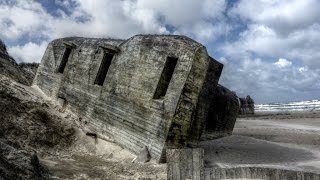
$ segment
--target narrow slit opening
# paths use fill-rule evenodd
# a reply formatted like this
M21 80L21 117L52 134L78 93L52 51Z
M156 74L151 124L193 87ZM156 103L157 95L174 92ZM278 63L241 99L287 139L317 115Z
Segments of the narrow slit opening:
M111 64L111 62L113 58L113 54L107 53L105 53L99 69L98 73L94 82L94 84L96 84L102 86L104 82L109 68Z
M66 47L64 53L60 64L58 70L59 73L63 73L69 57L71 53L71 51L72 49L68 47Z
M157 86L153 99L158 99L163 98L166 94L169 84L172 78L173 73L177 63L178 59L179 58L171 57L167 57L164 68L163 68L160 79Z

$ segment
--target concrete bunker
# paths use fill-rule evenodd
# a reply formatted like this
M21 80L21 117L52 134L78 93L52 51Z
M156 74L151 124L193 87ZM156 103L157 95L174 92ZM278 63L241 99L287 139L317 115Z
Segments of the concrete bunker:
M221 122L221 128L216 127L216 131L206 131L206 121L210 121L211 107L215 100L214 95L223 65L209 56L205 47L199 43L185 36L167 35L136 35L126 40L85 38L75 37L56 39L49 44L43 57L35 78L33 84L36 85L48 95L56 99L68 99L67 108L75 113L84 120L80 122L87 132L95 133L102 138L111 139L118 144L136 153L143 147L147 147L153 159L164 162L166 149L171 148L196 147L202 136L206 136L206 140L217 138L216 134L230 135L232 130L223 128L225 122ZM210 136L210 132L215 134Z

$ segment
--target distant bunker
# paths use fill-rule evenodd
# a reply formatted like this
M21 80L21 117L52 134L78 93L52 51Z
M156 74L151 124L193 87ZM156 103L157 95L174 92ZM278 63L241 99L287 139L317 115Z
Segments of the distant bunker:
M137 35L125 40L84 38L76 37L53 40L48 46L42 60L33 83L49 96L59 101L64 106L79 116L79 123L87 132L96 134L97 138L111 139L118 144L136 153L146 146L154 160L165 162L165 152L166 148L196 147L203 135L206 140L213 139L231 134L235 121L235 116L215 124L216 114L211 109L215 102L214 95L223 65L209 56L205 47L197 42L185 36L165 35Z

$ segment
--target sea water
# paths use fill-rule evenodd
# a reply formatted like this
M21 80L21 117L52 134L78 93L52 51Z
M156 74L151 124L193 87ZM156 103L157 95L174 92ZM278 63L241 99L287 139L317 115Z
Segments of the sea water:
M285 103L279 103L261 104L255 104L255 111L259 112L274 111L272 112L289 111L310 111L308 112L316 111L320 111L320 100L312 100L308 101L293 102Z

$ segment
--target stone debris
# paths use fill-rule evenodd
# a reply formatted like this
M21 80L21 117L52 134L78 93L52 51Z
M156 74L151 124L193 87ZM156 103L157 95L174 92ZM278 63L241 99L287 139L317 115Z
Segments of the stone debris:
M240 107L239 112L239 114L245 115L248 114L254 114L254 101L249 95L245 98L239 98Z
M137 162L144 163L149 162L151 159L150 152L149 154L148 146L147 148L146 146L142 148L138 154L138 155L133 161L133 162Z

